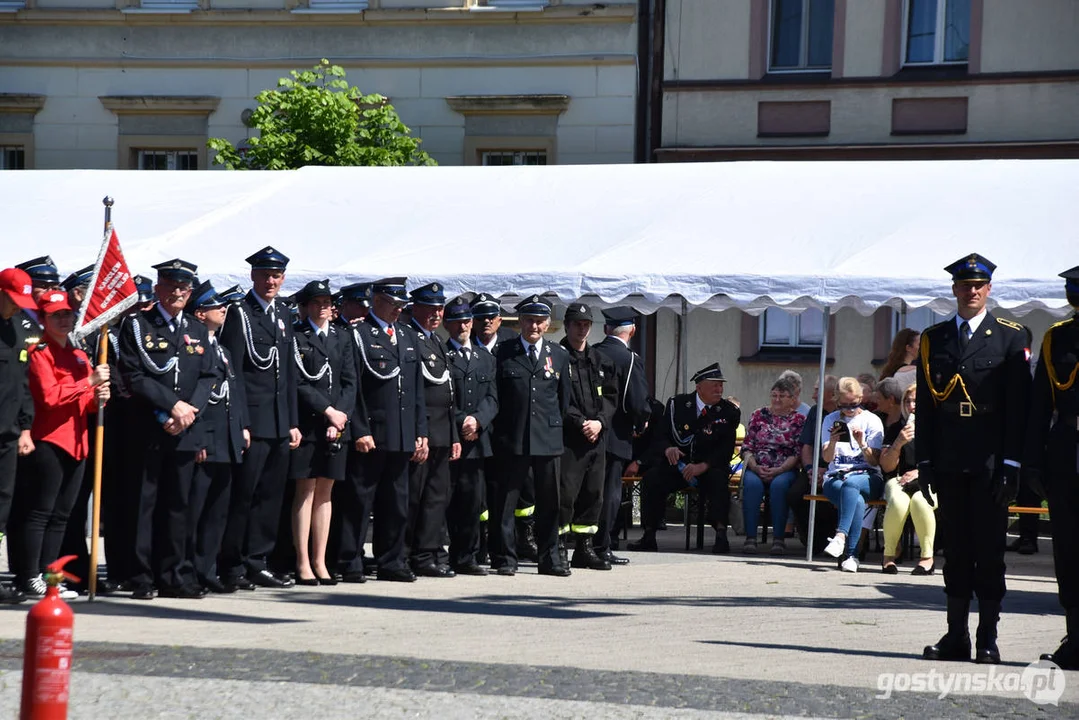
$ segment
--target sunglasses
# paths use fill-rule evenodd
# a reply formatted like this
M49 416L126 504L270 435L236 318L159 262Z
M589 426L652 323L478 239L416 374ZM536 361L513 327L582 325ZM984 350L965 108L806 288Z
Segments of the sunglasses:
M855 403L853 404L841 404L837 405L837 409L844 411L851 411L862 408L862 403Z

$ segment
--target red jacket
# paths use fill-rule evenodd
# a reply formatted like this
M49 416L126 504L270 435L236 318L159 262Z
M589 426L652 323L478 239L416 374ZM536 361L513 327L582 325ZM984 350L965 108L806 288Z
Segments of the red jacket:
M70 345L62 347L49 338L31 352L28 372L30 389L36 411L30 434L35 441L47 441L63 449L77 460L86 458L88 451L88 413L96 408L94 392L88 380L92 367L86 353Z

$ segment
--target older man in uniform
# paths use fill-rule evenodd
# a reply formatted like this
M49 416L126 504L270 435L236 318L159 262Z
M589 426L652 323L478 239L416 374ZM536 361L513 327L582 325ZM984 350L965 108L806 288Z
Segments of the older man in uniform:
M648 387L642 359L628 347L636 332L637 312L628 307L614 307L603 310L605 339L595 346L596 350L610 359L614 366L616 395L612 398L614 409L610 427L606 435L606 462L602 512L594 542L596 554L613 565L627 564L629 559L612 554L613 529L617 519L622 497L622 476L627 463L633 459L633 441L635 431L643 429L651 410L648 400Z
M489 503L492 530L491 565L499 575L515 575L518 564L516 529L514 514L524 481L531 470L536 490L535 530L538 548L540 574L564 577L572 573L563 561L558 542L560 464L564 446L562 428L571 397L569 356L562 346L543 340L550 323L551 305L539 295L531 295L516 305L521 324L521 336L501 342L496 348L498 394L500 409L494 436L502 462L493 503Z
M369 514L374 511L374 557L379 581L412 582L417 578L406 562L406 537L409 497L409 461L423 463L428 457L427 420L419 342L416 333L398 320L407 300L404 277L381 279L372 284L372 307L368 317L356 325L360 365L360 385L369 416L369 433L356 440L356 449L364 454L355 541L357 547L362 547L367 531ZM362 572L362 568L350 567L345 572Z
M487 571L478 564L477 557L480 547L480 515L483 506L485 461L492 456L491 425L498 411L495 357L484 347L473 344L471 337L473 318L469 303L462 297L457 297L445 307L445 324L450 336L447 345L449 368L454 385L455 419L462 446L460 459L451 465L451 496L446 518L450 536L449 564L458 574L486 575Z
M371 305L371 283L354 283L340 289L339 318L350 325L366 318L370 311Z
M35 446L29 434L35 411L27 380L28 341L36 329L25 315L20 317L20 310L24 312L37 307L32 294L32 281L26 272L17 268L9 268L0 272L0 541L7 529L15 485L17 458L33 452ZM0 603L17 604L26 599L23 592L0 584Z
M411 462L409 472L410 495L408 543L410 547L410 567L416 575L430 577L453 577L456 573L446 562L442 542L442 533L450 500L451 482L449 465L460 457L461 447L455 416L454 384L451 380L447 350L434 331L441 326L445 301L444 291L440 283L431 283L411 292L412 318L410 328L416 335L421 367L428 428L428 453L425 462Z
M1034 377L1024 459L1024 472L1031 484L1041 484L1046 492L1051 516L1054 562L1057 578L1059 600L1066 613L1066 636L1055 652L1040 656L1044 660L1050 660L1065 670L1079 670L1079 385L1076 381L1079 374L1079 266L1063 272L1067 301L1077 314L1050 327L1044 337Z
M289 309L279 296L289 258L269 245L245 259L251 266L252 288L240 303L229 310L218 340L228 351L243 382L247 399L251 441L238 475L233 479L228 518L222 546L219 571L224 586L252 591L256 586L276 588L290 587L295 583L286 575L273 573L267 564L276 542L291 543L291 533L279 534L290 450L298 446L301 438L298 426L297 376L293 358L293 324Z
M730 465L741 415L739 408L722 396L725 380L717 362L695 373L692 380L696 385L696 392L674 396L668 400L661 424L657 429L651 453L655 464L642 478L642 523L644 534L640 540L627 546L629 550L657 551L655 532L663 515L666 498L670 493L689 487L697 487L698 501L705 501L710 523L716 532L713 554L729 553L727 530L730 500L728 488Z
M1030 385L1028 332L1022 325L996 317L985 309L995 265L981 255L971 254L944 268L952 277L952 292L957 301L957 316L923 331L917 369L916 453L920 487L936 492L944 524L946 564L944 570L948 631L936 644L925 647L923 657L935 660L970 660L971 646L968 628L969 605L973 593L978 597L979 616L975 661L998 664L997 625L1005 590L1005 549L1008 507L1018 490Z
M130 317L121 331L119 366L132 395L132 422L127 441L144 447L133 568L133 598L148 600L155 596L155 586L162 597L193 599L203 597L188 559L188 513L199 433L191 431L199 413L207 406L214 382L213 365L206 328L183 312L192 291L191 283L198 269L194 264L177 259L153 266L158 271L157 306Z

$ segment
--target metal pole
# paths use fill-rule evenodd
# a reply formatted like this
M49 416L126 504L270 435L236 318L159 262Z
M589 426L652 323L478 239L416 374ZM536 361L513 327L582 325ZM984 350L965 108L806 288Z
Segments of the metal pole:
M830 307L824 306L823 333L820 356L818 382L818 393L816 425L814 435L814 448L812 468L809 485L810 494L815 497L817 493L816 480L819 470L822 439L823 409L823 400L825 389L825 381L830 319ZM816 499L811 499L810 504L807 538L807 551L806 558L807 562L812 561L812 556L814 540Z
M95 428L95 445L93 463L92 511L91 520L91 538L88 586L88 601L96 600L98 553L100 526L101 493L103 466L103 452L105 417L105 404L99 400L97 408L97 424ZM108 364L108 324L101 325L97 353L97 365ZM112 197L105 197L102 201L105 209L104 232L107 237L112 226L111 217L111 209L114 203ZM90 298L85 298L83 302L88 302Z
M688 355L688 302L683 298L681 301L681 312L679 320L679 325L680 329L679 336L680 376L679 392L683 394L689 392Z

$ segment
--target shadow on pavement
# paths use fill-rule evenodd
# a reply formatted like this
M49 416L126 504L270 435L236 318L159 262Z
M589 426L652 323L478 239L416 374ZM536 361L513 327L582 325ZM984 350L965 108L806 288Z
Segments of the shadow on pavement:
M803 645L721 640L697 640L702 644L749 648L767 650L791 650L805 653L818 654L831 654L881 658L894 658L907 660L914 659L921 659L920 653L912 652L907 653L878 650L869 650L835 647L818 647ZM1014 662L1001 662L1001 666L1024 668L1028 666L1029 662L1012 661ZM934 637L928 640L927 644L935 641Z
M261 617L249 614L240 614L208 611L195 609L191 606L179 607L154 602L120 600L120 601L107 600L90 603L80 602L71 606L76 615L122 616L142 618L265 625L305 622L301 619ZM188 601L194 603L202 601Z
M435 598L420 598L355 594L297 595L293 593L281 593L277 597L288 602L307 603L378 610L387 610L532 618L536 619L579 620L619 616L623 613L577 608L578 605L608 603L607 599L586 603L559 597L543 597L519 595L495 595L453 599Z

